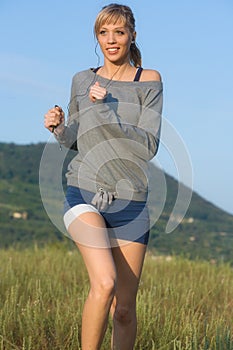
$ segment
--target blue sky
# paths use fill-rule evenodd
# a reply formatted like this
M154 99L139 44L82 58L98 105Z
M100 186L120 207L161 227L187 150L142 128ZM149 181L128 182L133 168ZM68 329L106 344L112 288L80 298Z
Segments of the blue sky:
M233 25L233 0L198 0L194 1L166 0L158 2L151 0L135 1L129 0L122 3L130 5L136 17L137 42L142 52L144 67L160 70L164 85L164 116L174 127L182 138L191 157L194 179L194 190L214 204L233 214L232 188L233 170L232 154L233 150L233 49L232 41ZM83 2L76 0L42 0L38 1L24 0L1 0L0 5L0 111L1 117L0 142L13 142L19 144L46 142L49 138L49 134L43 127L43 116L47 109L56 104L62 105L65 111L69 100L71 79L76 72L97 65L97 58L94 51L93 23L100 8L110 2L89 0ZM175 166L162 146L157 158L165 171L177 178Z

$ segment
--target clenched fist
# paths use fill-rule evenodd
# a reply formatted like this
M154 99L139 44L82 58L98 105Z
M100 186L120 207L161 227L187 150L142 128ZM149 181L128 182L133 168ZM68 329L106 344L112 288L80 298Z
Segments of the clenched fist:
M92 102L95 102L97 100L103 100L107 95L107 90L103 87L100 86L99 82L97 82L92 86L91 86L90 90L89 97Z
M52 132L54 131L54 129L60 125L64 125L65 118L64 117L65 115L61 107L57 106L55 106L55 107L49 110L44 116L44 124L45 128L46 128Z

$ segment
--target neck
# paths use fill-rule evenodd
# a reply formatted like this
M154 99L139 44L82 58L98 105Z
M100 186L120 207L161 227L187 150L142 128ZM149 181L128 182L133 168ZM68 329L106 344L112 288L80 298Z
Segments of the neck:
M101 72L103 76L109 79L118 80L119 80L124 76L127 71L131 71L133 67L131 66L129 62L127 62L120 64L114 64L109 62L105 62L103 66L101 68Z

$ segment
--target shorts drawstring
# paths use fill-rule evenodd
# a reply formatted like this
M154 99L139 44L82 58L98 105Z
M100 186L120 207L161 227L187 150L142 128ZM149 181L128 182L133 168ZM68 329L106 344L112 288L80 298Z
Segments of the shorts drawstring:
M111 204L116 198L117 195L116 192L109 192L103 189L104 188L99 188L97 192L93 198L91 202L99 211L105 211Z

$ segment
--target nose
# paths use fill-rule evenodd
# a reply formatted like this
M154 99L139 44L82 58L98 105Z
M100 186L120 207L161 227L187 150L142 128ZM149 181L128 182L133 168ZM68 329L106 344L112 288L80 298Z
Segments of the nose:
M108 43L111 44L115 43L116 41L115 36L113 32L109 32L108 35Z

